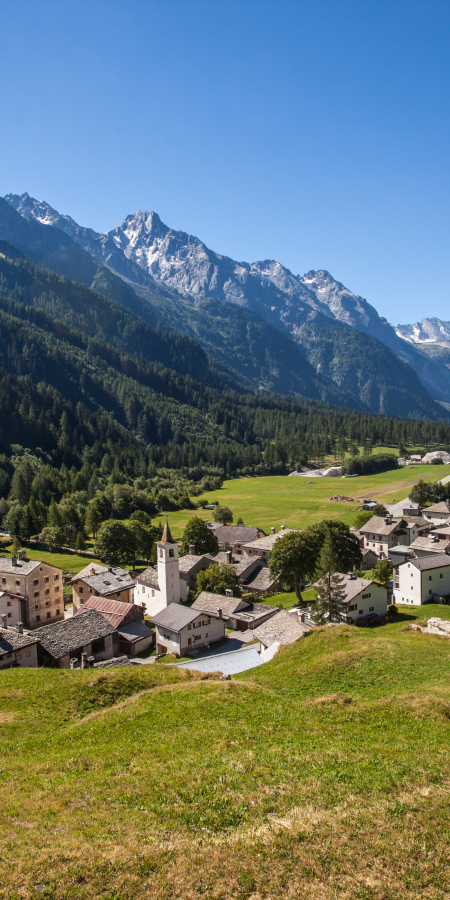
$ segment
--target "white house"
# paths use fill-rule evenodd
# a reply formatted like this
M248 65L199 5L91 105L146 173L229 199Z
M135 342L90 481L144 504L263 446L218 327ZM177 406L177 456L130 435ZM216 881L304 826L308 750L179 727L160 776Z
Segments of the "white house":
M147 569L136 579L134 594L135 603L144 605L146 614L151 617L155 615L173 603L179 604L182 599L187 599L187 595L182 597L179 566L178 543L173 540L167 520L161 540L156 543L157 553L157 567Z
M371 580L350 575L340 575L344 580L343 586L345 594L341 611L341 621L345 623L362 625L373 616L384 616L387 612L387 589Z
M409 540L408 534L406 530L406 523L404 519L394 520L389 515L385 517L379 516L373 516L365 525L360 528L360 532L364 539L364 549L371 549L381 558L387 558L389 550L394 546L401 544L406 545Z
M225 637L225 620L220 616L201 610L183 606L176 602L172 602L152 617L151 621L156 627L156 648L158 654L175 654L182 656L188 651L201 648Z
M0 594L0 617L6 615L7 627L10 627L24 621L24 615L23 608L24 600L25 599L11 593L2 591Z
M422 605L428 601L439 602L450 595L450 557L446 554L435 554L425 557L412 559L400 565L394 569L394 603L399 604L409 604L417 606Z
M450 501L445 500L423 509L422 514L427 521L438 524L448 520L450 520Z

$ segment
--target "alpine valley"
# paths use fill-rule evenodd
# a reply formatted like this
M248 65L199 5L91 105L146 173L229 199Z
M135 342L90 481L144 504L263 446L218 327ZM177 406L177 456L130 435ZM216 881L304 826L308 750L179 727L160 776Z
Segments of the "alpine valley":
M158 362L180 372L180 359L186 360L185 375L193 375L195 368L211 368L210 384L218 377L249 388L302 397L367 412L413 418L450 419L450 325L431 318L415 325L394 327L364 299L355 295L324 270L295 275L277 261L238 262L211 250L195 236L166 227L156 213L140 212L127 216L121 225L102 235L24 193L0 199L0 238L25 256L17 283L5 264L0 279L0 296L32 302L70 325L67 308L59 307L39 266L87 287L115 303L115 322L128 314L128 327L117 326L111 340L117 344L119 331L125 352L135 352L137 345L142 358L146 359L146 345L155 346L155 332L183 335L185 344L167 338ZM140 320L148 328L139 335L135 324ZM86 309L85 332L89 336L89 316ZM80 293L76 303L84 303Z

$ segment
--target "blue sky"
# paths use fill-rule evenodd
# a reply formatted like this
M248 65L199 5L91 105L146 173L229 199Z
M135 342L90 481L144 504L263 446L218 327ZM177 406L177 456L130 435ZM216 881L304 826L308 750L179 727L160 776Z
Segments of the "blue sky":
M0 193L26 191L95 230L106 231L138 208L156 210L167 224L199 236L209 247L239 260L276 258L297 274L324 267L356 293L365 296L389 321L404 323L434 315L449 320L449 172L450 2L405 0L179 0L56 0L1 0L0 47L1 96Z

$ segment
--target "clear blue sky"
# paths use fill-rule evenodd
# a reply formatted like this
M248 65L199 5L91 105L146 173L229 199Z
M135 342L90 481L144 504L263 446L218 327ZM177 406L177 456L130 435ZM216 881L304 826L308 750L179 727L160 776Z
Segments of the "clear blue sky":
M106 231L138 208L157 211L167 224L199 236L209 247L239 260L278 259L297 274L324 267L393 322L407 323L432 314L449 320L449 174L450 2L431 0L189 0L2 0L0 40L1 104L0 193L25 191L97 230Z

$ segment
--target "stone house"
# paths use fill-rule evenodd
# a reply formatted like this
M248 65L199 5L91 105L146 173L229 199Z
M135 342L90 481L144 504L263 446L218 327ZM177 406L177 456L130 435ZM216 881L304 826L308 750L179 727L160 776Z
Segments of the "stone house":
M274 616L253 630L253 638L259 641L260 645L257 651L262 652L274 644L281 645L291 643L304 636L311 630L310 626L301 621L297 616L289 613L285 610L280 610Z
M423 518L435 524L446 522L450 519L450 501L445 500L430 506L431 507L424 508L422 512Z
M37 629L34 634L38 642L38 665L43 666L68 669L72 659L77 659L80 664L82 654L93 657L95 661L109 660L118 654L119 637L116 630L106 618L96 609L83 609L77 615L58 623Z
M6 615L8 627L23 623L25 616L25 599L19 595L15 595L10 592L0 592L0 617Z
M227 628L240 631L244 631L255 628L278 612L278 607L272 607L266 604L250 602L241 598L234 598L231 591L225 595L221 595L206 591L202 591L192 605L192 609L202 609L225 620Z
M209 529L212 530L218 540L219 548L223 545L228 546L235 554L240 555L245 544L249 542L254 541L265 536L265 532L261 528L253 526L223 525L219 523L207 523Z
M401 544L406 545L408 541L408 536L405 527L406 523L405 519L395 520L390 516L373 516L367 523L360 528L360 532L364 537L364 549L370 549L374 551L378 557L383 559L388 558L388 551L394 546Z
M97 596L89 596L75 615L80 615L85 609L95 609L102 614L117 631L119 638L119 652L133 656L151 646L154 640L154 634L144 622L144 608L140 605L121 602L113 599Z
M158 654L174 654L181 656L192 650L197 650L225 637L225 620L220 616L203 610L186 607L176 603L171 603L150 619L156 627L156 648Z
M91 563L71 578L72 590L73 611L74 615L90 596L119 600L128 603L133 603L135 583L127 570L119 567L106 566L95 563Z
M270 558L270 555L277 540L287 534L298 530L296 529L286 529L283 524L277 534L274 528L271 529L271 534L255 540L248 542L242 546L242 553L248 556L261 558L267 565Z
M64 609L62 569L40 561L26 559L26 550L21 550L17 558L0 557L0 590L4 593L21 598L22 622L27 629L39 628L45 622L50 624L64 619Z
M5 616L2 616L2 626L0 629L0 669L23 667L37 667L38 663L37 653L38 641L35 635L23 634L23 627L21 623L14 627L6 627Z

